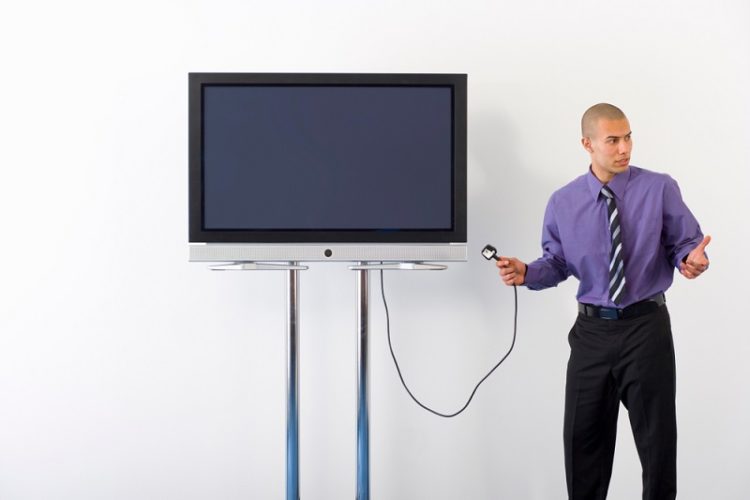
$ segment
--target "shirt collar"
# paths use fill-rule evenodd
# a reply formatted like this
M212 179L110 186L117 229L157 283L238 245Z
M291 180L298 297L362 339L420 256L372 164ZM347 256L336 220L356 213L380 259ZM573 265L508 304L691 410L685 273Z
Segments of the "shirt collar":
M632 168L631 166L625 172L615 175L611 181L607 185L614 194L617 199L622 199L626 190L629 181L631 176ZM593 173L589 165L589 174L587 178L589 189L592 196L595 202L599 198L601 190L604 185Z

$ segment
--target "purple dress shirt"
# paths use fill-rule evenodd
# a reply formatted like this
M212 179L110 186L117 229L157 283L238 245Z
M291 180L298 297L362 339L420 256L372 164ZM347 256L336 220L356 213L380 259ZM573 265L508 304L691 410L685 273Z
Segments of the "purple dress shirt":
M624 270L626 282L621 303L617 306L609 298L609 267L611 240L607 217L606 202L600 192L603 185L590 170L552 194L546 209L542 237L543 256L528 265L524 283L529 289L539 290L555 286L573 274L580 282L577 297L578 302L610 307L624 307L667 290L672 283L674 271L691 250L701 242L703 237L699 224L682 199L677 182L667 175L631 166L626 171L615 176L608 184L614 194L619 213L622 233Z

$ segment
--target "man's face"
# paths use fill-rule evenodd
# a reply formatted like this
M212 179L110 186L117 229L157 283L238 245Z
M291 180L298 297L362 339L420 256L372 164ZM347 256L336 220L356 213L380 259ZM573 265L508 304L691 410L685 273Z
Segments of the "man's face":
M627 119L615 120L600 119L596 125L590 137L583 137L582 142L585 149L590 153L592 170L597 177L604 182L611 180L614 176L627 170L629 165L632 148L631 132L629 123Z

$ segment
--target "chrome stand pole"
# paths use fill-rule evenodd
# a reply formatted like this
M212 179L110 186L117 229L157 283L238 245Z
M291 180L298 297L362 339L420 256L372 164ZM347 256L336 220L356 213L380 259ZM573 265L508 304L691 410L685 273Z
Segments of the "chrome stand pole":
M357 314L358 332L357 355L357 480L357 500L369 500L369 390L368 386L369 372L369 350L368 345L369 323L369 281L368 270L357 270Z
M286 462L286 500L299 500L299 369L299 352L298 348L299 336L299 269L289 269L288 274L287 299L287 439Z

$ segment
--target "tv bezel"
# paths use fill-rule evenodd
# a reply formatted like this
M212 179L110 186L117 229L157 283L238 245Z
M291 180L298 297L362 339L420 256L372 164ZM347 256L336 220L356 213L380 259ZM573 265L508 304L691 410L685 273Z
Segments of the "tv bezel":
M189 73L189 243L270 245L353 244L397 244L424 245L467 244L467 199L467 78L467 74L361 73ZM453 152L452 177L452 229L406 229L388 230L366 229L336 230L313 229L277 230L208 230L204 228L203 169L203 91L205 86L252 86L368 86L450 87L452 91Z

